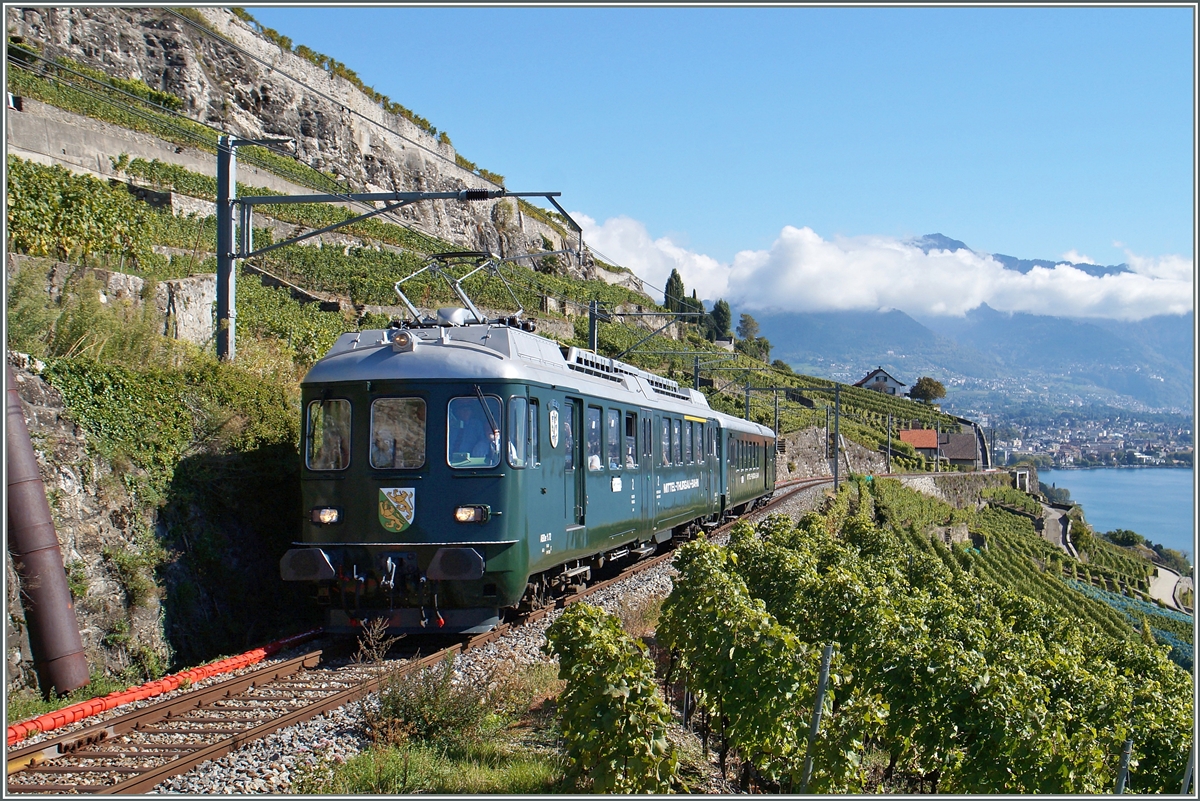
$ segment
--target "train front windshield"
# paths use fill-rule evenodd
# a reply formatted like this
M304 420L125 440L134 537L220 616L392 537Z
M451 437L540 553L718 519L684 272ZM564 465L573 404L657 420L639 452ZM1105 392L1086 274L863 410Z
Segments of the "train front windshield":
M495 468L500 463L500 423L502 419L501 402L498 398L487 396L482 400L477 396L453 398L448 404L447 461L452 468ZM488 405L485 411L484 402Z

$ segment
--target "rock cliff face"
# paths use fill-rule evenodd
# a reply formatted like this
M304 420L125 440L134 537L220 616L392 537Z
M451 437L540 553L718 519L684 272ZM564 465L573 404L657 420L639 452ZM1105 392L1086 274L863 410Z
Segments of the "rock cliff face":
M139 512L120 479L122 470L91 452L85 432L64 415L61 395L37 375L38 363L20 354L7 354L13 371L49 500L69 580L88 663L92 671L120 675L132 668L131 675L142 673L153 664L167 664L169 652L160 623L161 601L147 576L138 577L135 558L147 542L137 534L154 523ZM25 630L24 612L17 596L18 582L10 560L6 560L6 643L6 672L7 690L37 686Z
M291 138L297 160L350 185L354 191L456 191L467 188L497 188L494 184L456 163L456 153L449 141L442 141L404 117L391 114L348 81L263 38L251 26L224 8L194 9L191 16L203 15L204 23L182 17L165 8L138 9L103 7L49 8L6 8L6 31L38 46L46 58L66 57L117 77L137 79L183 99L187 116L241 138ZM569 247L575 238L520 209L512 199L471 203L432 201L405 207L396 214L413 227L471 250L488 250L506 256L543 251L545 238L555 250ZM599 271L585 249L583 257L561 256L559 260L573 277L602 279L642 289L634 277Z

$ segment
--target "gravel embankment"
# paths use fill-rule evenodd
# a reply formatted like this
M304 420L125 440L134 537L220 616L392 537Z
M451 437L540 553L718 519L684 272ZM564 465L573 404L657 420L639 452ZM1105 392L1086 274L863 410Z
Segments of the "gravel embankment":
M366 749L370 743L360 732L355 705L350 705L252 742L240 750L220 759L207 762L156 787L154 793L216 794L247 793L285 793L291 791L296 772L303 765L314 765L321 756L341 762ZM534 623L514 629L501 639L456 657L455 668L460 677L483 680L499 664L526 665L547 659L541 650L545 642L544 631L562 612L556 612ZM674 570L668 562L634 576L590 597L588 601L612 613L617 613L622 605L635 606L643 599L666 596L671 591ZM816 507L823 497L823 488L801 490L775 510L796 517ZM758 518L764 516L760 511L751 517Z

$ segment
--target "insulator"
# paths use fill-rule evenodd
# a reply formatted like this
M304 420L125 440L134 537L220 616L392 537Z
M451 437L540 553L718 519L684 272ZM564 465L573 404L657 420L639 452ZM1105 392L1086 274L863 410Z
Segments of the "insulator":
M474 201L475 200L485 200L489 198L489 191L485 189L468 189L460 193L460 198L464 200Z

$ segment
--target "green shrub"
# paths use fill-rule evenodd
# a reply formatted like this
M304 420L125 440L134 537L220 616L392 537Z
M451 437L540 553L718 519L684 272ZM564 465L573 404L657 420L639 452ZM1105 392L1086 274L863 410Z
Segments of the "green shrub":
M486 690L469 682L454 683L453 655L437 666L405 674L394 672L384 680L379 693L377 710L363 705L363 719L365 731L372 740L386 744L396 744L414 740L443 745L458 745L478 738L482 732L488 712Z
M560 675L568 684L560 698L563 737L568 747L569 777L597 792L626 793L661 792L668 790L678 767L678 755L665 739L670 713L657 691L653 665L643 647L623 632L618 619L587 603L578 603L568 608L548 629L546 651L560 659Z

